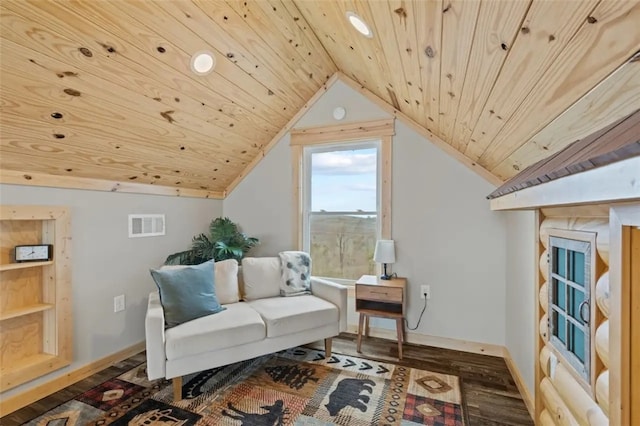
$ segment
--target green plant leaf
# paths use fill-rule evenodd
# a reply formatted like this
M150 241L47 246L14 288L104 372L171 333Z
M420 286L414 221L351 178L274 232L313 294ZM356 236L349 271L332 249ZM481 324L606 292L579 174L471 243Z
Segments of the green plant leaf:
M193 237L190 250L185 251L173 254L167 257L165 264L198 264L214 258L217 261L229 259L235 259L239 261L247 254L250 249L259 244L259 239L252 237L248 237L240 231L237 225L227 217L219 217L211 221L209 228L209 235L204 234L200 234Z

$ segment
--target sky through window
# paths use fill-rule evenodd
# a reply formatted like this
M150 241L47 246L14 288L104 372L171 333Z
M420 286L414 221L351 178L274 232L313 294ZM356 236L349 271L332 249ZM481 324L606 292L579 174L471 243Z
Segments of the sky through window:
M377 150L373 148L313 153L311 157L311 192L312 196L311 205L312 211L377 211L377 176L376 172L377 166Z

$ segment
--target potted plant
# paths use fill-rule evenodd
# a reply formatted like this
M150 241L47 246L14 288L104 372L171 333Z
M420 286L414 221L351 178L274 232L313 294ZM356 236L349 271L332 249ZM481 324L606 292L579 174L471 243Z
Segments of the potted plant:
M202 234L193 237L191 248L188 250L172 254L167 257L165 264L193 265L202 263L211 259L218 261L229 259L235 259L239 262L250 249L259 243L259 239L252 237L248 237L243 233L239 231L237 224L232 221L227 217L218 217L210 222L208 235Z

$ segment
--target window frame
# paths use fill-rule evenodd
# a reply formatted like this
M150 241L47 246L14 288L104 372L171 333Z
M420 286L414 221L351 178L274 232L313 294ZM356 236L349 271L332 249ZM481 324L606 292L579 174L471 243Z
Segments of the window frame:
M293 236L292 246L299 250L304 250L304 240L305 212L309 210L311 206L305 211L307 201L305 195L310 189L310 179L306 179L305 173L307 152L316 152L346 149L373 143L378 144L378 194L377 198L378 208L378 239L391 239L391 177L392 147L395 119L391 118L364 122L354 122L337 125L296 129L292 130L290 144L291 148L293 187L293 210L292 214ZM334 281L353 286L355 280L330 277ZM380 266L376 265L378 274Z
M548 284L549 288L547 309L548 317L548 338L549 346L560 362L564 364L581 385L591 394L595 388L596 370L595 334L597 326L597 319L595 295L595 288L597 276L596 265L597 260L596 243L596 234L591 232L551 229L548 238ZM568 279L569 271L565 270L566 278L559 275L554 272L555 259L553 247L563 248L568 251L580 252L584 253L584 291L585 299L588 303L589 320L585 327L584 335L585 341L585 359L584 363L574 354L566 348L568 343L564 343L554 335L553 312L555 305L553 301L554 295L554 279L558 279L565 283L565 305L567 309L564 316L569 317L568 310L569 300L567 296L568 292L568 286L572 286L573 281ZM565 259L565 267L570 262ZM568 335L568 327L565 331Z

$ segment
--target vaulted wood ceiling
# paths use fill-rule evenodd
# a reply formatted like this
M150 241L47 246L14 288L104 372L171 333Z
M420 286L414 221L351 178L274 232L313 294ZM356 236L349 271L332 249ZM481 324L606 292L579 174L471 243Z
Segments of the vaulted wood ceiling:
M3 182L13 182L38 176L37 182L53 184L72 178L102 179L115 185L152 184L183 195L223 197L262 158L291 120L337 71L393 107L398 115L423 126L474 164L502 180L640 108L640 47L640 1L587 0L480 0L311 1L307 0L213 1L209 0L151 1L43 1L4 0L0 5L1 128L0 155ZM213 52L218 62L213 73L199 77L190 71L191 54L205 49ZM373 29L373 38L363 37L345 20L346 11L358 13Z

